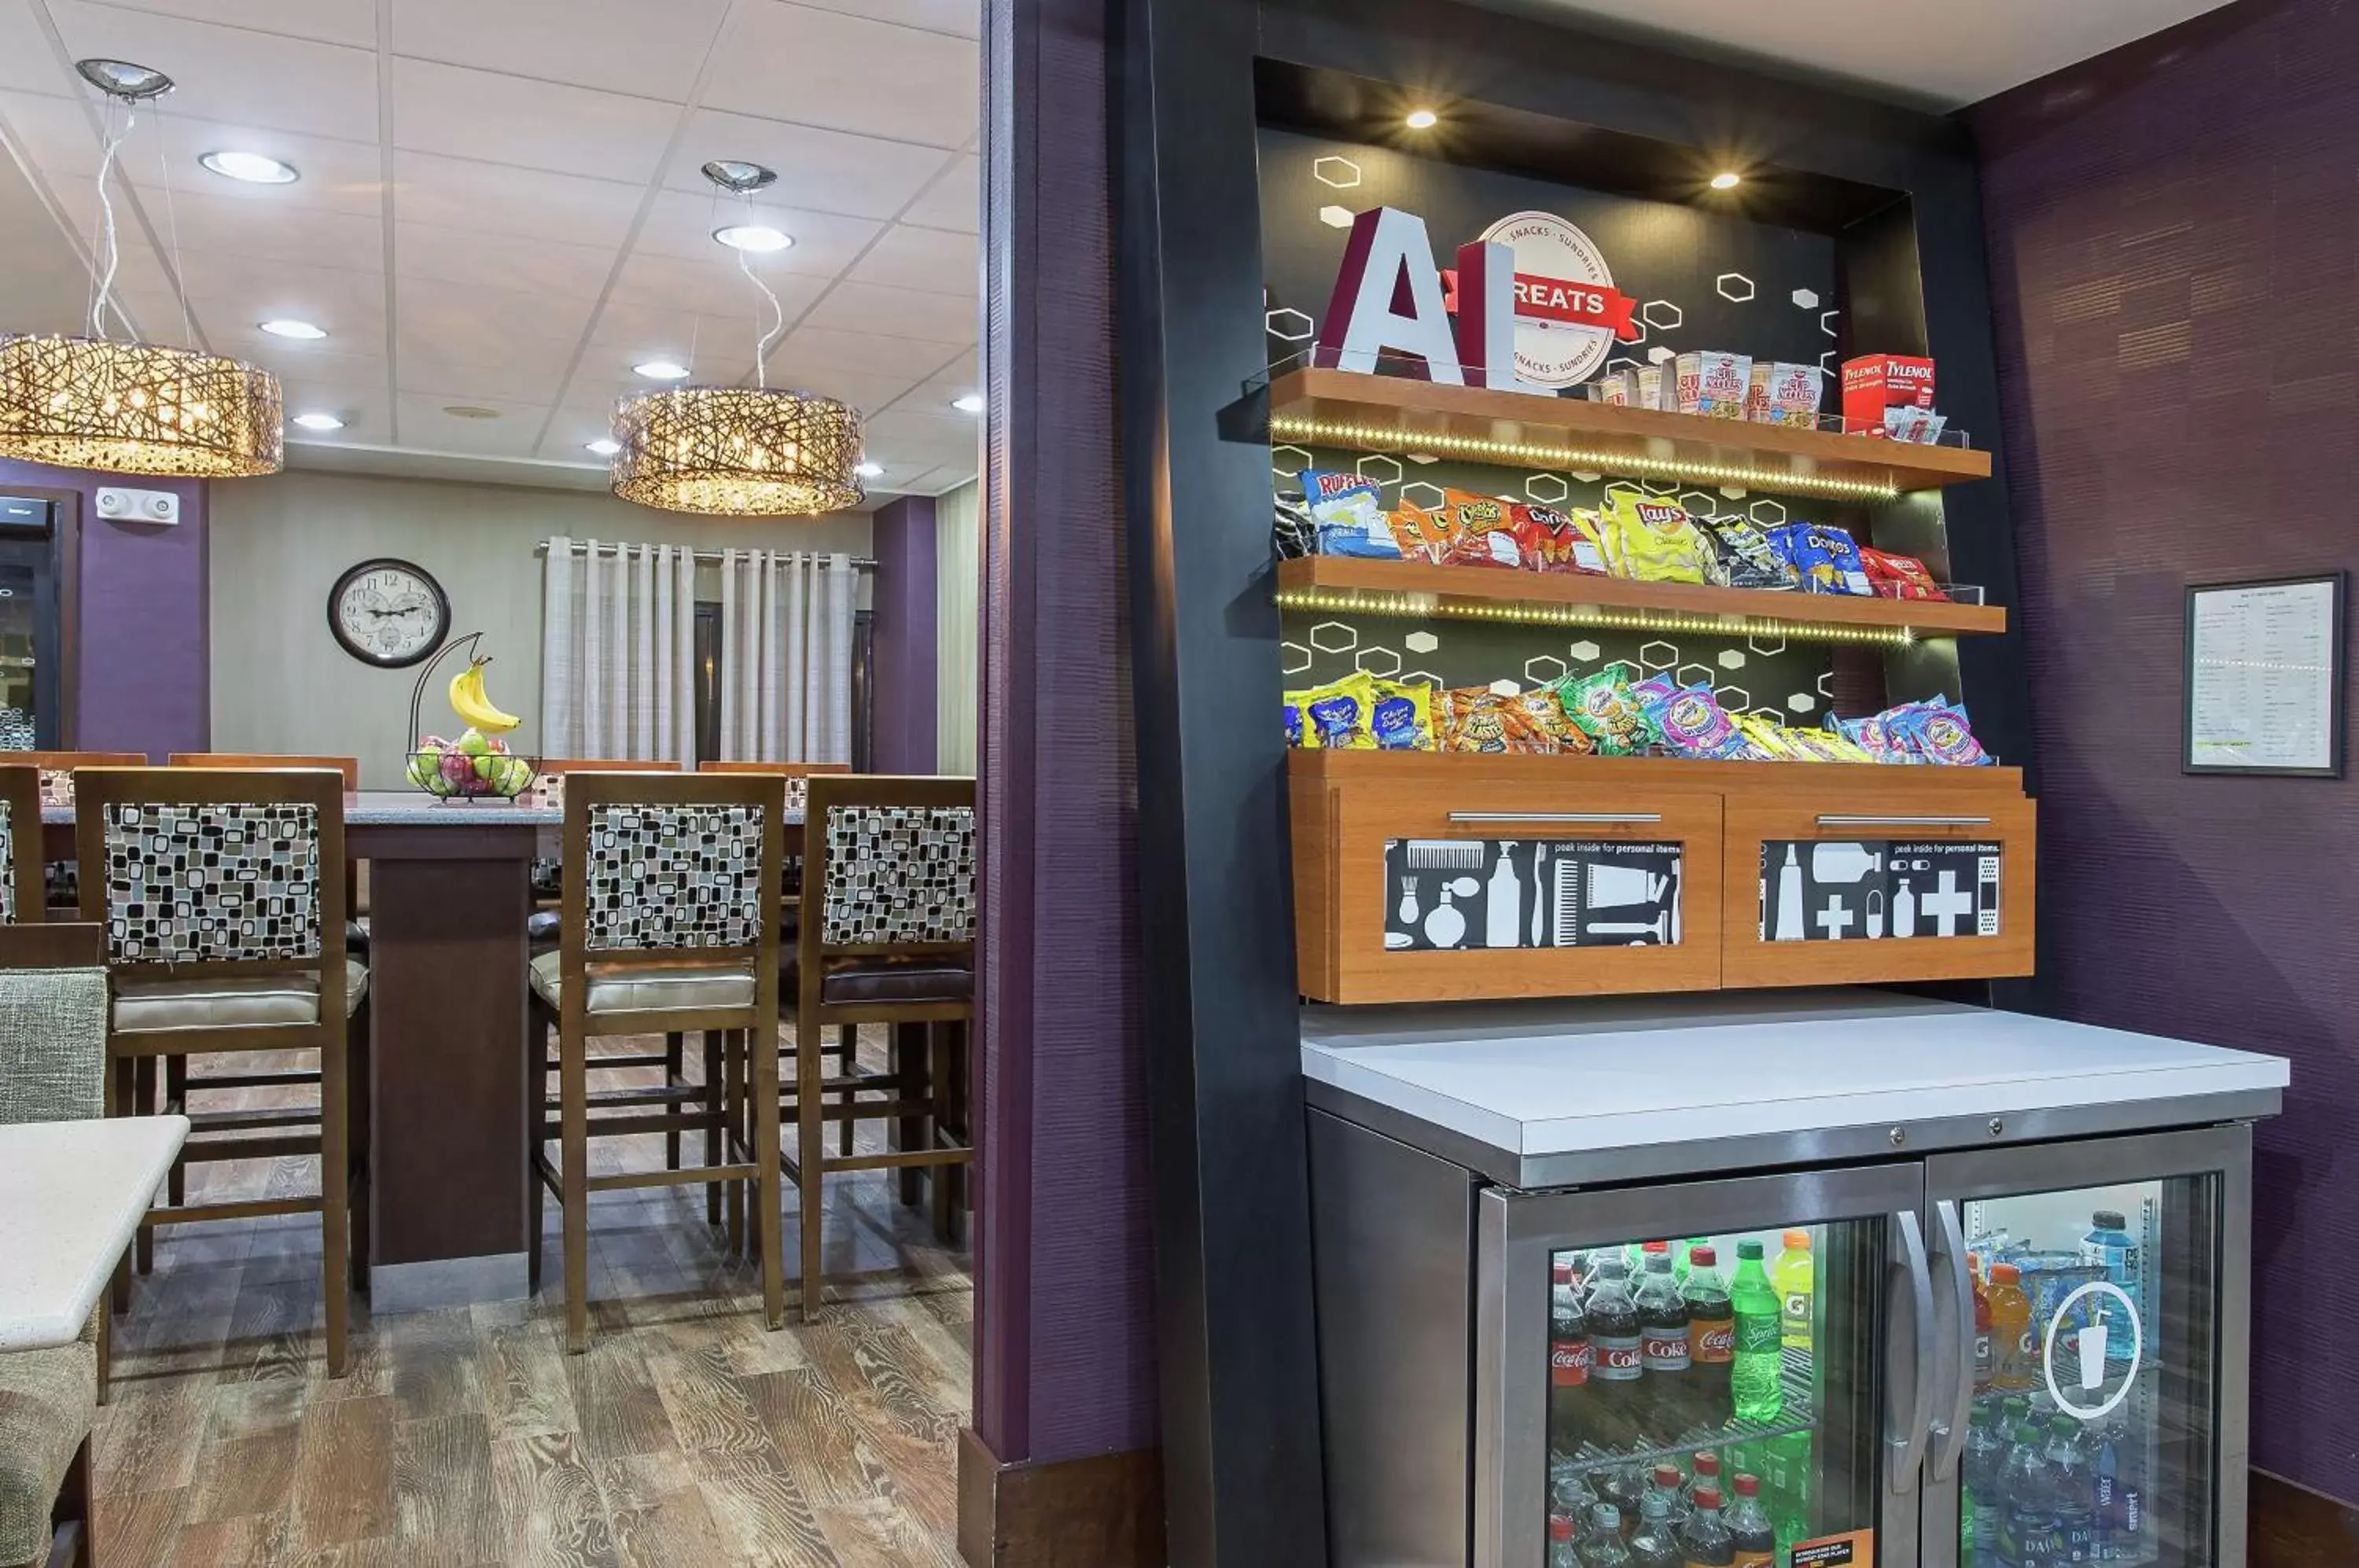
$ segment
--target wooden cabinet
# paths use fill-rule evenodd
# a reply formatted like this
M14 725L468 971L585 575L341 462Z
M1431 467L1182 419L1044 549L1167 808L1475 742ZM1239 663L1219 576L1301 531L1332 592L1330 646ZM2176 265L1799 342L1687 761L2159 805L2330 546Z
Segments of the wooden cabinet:
M2028 974L2033 924L2034 816L2017 769L1884 768L1649 758L1546 757L1304 751L1289 754L1298 970L1305 996L1336 1003L1549 996Z

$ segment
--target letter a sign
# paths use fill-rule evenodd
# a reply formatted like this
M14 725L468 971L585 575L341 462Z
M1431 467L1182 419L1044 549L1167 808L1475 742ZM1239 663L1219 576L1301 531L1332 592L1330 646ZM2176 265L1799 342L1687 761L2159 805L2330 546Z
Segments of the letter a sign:
M1356 215L1317 345L1316 364L1368 375L1403 356L1422 361L1424 378L1445 385L1464 385L1440 278L1423 219L1391 208L1377 208Z

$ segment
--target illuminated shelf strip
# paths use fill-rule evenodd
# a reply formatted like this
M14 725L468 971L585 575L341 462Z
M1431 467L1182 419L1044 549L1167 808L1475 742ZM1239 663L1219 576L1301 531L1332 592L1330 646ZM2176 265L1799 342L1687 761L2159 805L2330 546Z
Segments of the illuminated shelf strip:
M1459 601L1427 593L1363 590L1280 589L1275 601L1281 609L1408 618L1451 618L1529 625L1569 626L1735 637L1779 637L1789 640L1899 647L1919 640L1914 628L1903 626L1852 626L1745 616L1718 616L1675 612L1539 603Z
M1896 485L1699 460L1493 441L1440 431L1422 433L1381 427L1335 423L1277 413L1270 419L1273 439L1288 442L1368 449L1410 449L1473 461L1542 468L1650 475L1839 498L1890 500L1901 494Z

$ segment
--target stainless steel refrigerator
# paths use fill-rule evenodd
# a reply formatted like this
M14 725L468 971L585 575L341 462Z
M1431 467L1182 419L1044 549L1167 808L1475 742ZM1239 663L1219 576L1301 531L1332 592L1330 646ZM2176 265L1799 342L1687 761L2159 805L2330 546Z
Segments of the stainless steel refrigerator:
M1580 1562L1605 1503L1625 1538L1649 1522L1643 1496L1668 1464L1690 1514L1708 1484L1738 1530L1733 1561L1795 1568L2037 1568L2082 1563L2164 1567L2244 1563L2251 1120L2278 1108L2286 1068L2271 1058L1867 992L1777 999L1325 1011L1306 1025L1321 1385L1333 1563L1340 1568L1551 1568ZM1729 1347L1699 1321L1682 1359L1658 1309L1632 1344L1608 1290L1612 1334L1571 1349L1560 1291L1593 1301L1613 1269L1696 1271L1750 1266L1779 1311L1777 1345L1752 1312L1741 1417L1717 1381Z

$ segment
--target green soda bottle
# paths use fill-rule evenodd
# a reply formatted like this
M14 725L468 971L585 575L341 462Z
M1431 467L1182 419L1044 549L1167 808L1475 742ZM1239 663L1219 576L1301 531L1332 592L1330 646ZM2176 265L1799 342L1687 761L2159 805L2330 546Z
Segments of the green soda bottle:
M1736 1419L1743 1421L1771 1422L1777 1420L1783 1410L1783 1302L1766 1273L1763 1245L1756 1239L1739 1241L1737 1271L1730 1289L1735 1338L1732 1387Z

